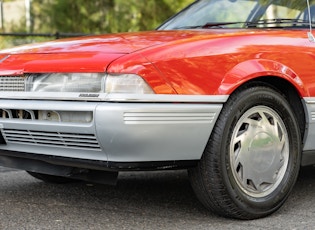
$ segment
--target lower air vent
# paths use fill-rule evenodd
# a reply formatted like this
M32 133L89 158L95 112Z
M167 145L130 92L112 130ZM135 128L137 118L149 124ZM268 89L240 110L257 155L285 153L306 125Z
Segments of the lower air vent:
M73 133L51 132L46 132L30 130L3 129L2 132L4 138L7 143L14 143L34 145L46 146L66 148L70 148L90 150L94 150L99 151L101 150L97 140L94 134L79 134Z
M25 91L25 77L11 77L1 76L0 79L0 91Z

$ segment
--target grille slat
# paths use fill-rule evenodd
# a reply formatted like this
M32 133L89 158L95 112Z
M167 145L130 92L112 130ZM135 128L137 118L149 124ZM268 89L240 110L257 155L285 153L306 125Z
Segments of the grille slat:
M6 133L9 134L11 133L16 135L20 134L22 135L29 134L33 136L43 136L52 137L56 136L56 133L57 133L59 137L63 138L76 138L89 139L89 138L93 140L96 137L92 134L88 135L84 134L76 134L68 133L52 132L43 132L37 131L19 130L14 130L6 129Z
M13 77L1 76L0 79L0 91L25 91L25 77Z
M53 142L59 142L61 141L67 143L78 143L80 146L80 143L98 144L96 140L83 139L75 140L77 139L59 138L53 138L37 136L32 136L14 135L6 135L6 138L11 140L15 139L18 140L23 139L36 140L36 142L45 141L50 141L46 143Z
M7 143L18 143L23 144L38 145L55 147L74 148L78 149L97 150L101 150L100 146L94 134L79 134L73 133L51 132L46 132L26 130L3 129L2 132L4 138Z

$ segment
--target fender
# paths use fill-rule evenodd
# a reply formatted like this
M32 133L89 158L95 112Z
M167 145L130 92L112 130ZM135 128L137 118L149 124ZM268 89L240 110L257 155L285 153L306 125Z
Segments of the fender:
M286 80L292 84L296 88L298 92L301 97L308 95L306 90L304 84L298 75L291 69L285 65L281 63L275 61L264 59L253 59L242 62L238 64L225 75L218 90L218 94L225 95L229 95L237 88L241 85L248 81L261 77L278 77Z
M131 54L127 54L115 60L107 66L106 72L113 73L133 73L138 75L142 77L150 86L156 93L163 94L176 94L176 92L166 78L161 74L160 70L156 68L156 66L152 64L152 62L142 55L137 53L133 53Z

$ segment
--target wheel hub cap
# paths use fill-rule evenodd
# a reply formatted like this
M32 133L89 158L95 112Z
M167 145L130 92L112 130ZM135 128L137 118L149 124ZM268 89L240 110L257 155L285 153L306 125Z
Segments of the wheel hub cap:
M248 110L238 121L233 132L230 148L230 160L232 168L232 173L239 187L247 194L254 197L263 197L273 192L282 180L284 176L287 167L289 155L289 145L288 136L285 125L279 115L273 110L264 106L257 106Z

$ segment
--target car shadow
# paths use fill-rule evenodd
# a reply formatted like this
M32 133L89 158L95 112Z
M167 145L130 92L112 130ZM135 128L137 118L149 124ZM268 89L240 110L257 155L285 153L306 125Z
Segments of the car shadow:
M25 172L21 171L4 171L4 173L0 173L0 178L2 185L0 189L0 199L4 200L8 203L12 203L16 204L23 203L40 205L48 207L57 207L68 213L77 213L84 209L95 215L99 215L103 218L109 213L114 213L117 215L139 217L148 217L153 216L162 219L178 216L184 219L186 218L193 219L206 223L210 220L228 224L240 222L219 217L204 208L202 204L198 201L190 185L186 170L154 172L126 172L120 173L117 185L115 186L96 184L85 182L75 182L67 184L52 184L43 182L32 177ZM313 195L315 191L315 166L302 168L296 184L292 192L284 206L277 212L269 217L274 218L282 218L287 215L290 220L293 214L297 216L299 212L304 212L307 207L312 211L312 204L315 203L315 198ZM268 218L252 221L251 223L257 223L268 224Z
M118 183L114 186L110 185L96 184L82 181L65 184L55 184L43 182L30 176L26 172L20 171L15 171L7 173L18 174L15 179L17 183L4 186L0 189L3 196L8 200L12 200L16 202L21 197L29 202L54 204L75 208L82 207L101 210L105 209L110 210L123 210L126 212L151 214L164 216L168 213L177 213L177 215L190 215L214 217L216 216L205 209L195 196L190 184L186 170L173 170L175 171L139 172L124 172L119 174Z

